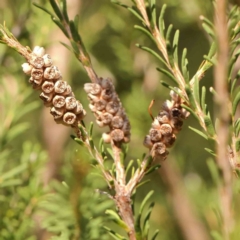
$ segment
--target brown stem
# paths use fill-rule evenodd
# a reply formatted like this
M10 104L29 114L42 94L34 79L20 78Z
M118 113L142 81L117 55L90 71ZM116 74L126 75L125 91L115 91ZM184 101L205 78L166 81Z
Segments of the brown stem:
M226 0L216 0L215 19L216 39L218 44L217 57L217 64L214 70L214 79L215 89L217 93L215 97L216 107L216 116L219 120L219 125L216 130L217 135L219 144L216 145L217 153L216 161L222 173L222 178L223 182L219 187L220 200L223 219L223 228L224 238L227 240L229 239L229 235L233 223L231 206L232 198L232 186L231 188L232 177L231 168L229 163L227 150L229 134L229 122L230 118L229 109L229 97L227 83L227 79L229 56L229 40L227 23L226 12L226 8L227 4Z

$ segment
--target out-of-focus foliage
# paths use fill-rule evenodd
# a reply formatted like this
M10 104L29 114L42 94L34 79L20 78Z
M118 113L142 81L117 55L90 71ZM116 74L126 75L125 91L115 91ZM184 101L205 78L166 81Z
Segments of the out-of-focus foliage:
M106 217L105 210L113 206L112 202L104 193L96 194L95 189L105 190L105 185L87 163L88 157L85 152L74 153L79 146L69 139L69 144L64 148L63 163L61 169L61 182L54 180L47 187L42 185L42 181L45 161L50 161L44 150L46 144L42 141L41 110L37 94L32 92L21 70L22 58L12 50L0 45L0 190L0 239L37 239L44 235L39 229L45 229L53 235L52 239L112 239L103 228ZM160 81L166 78L155 70L159 65L156 59L143 52L134 45L138 42L153 47L148 39L132 27L138 22L130 13L105 0L98 1L90 0L81 0L79 8L79 30L93 61L94 66L99 75L106 77L112 77L132 125L132 140L129 150L129 160L134 157L140 157L146 151L142 146L142 142L151 124L151 119L148 114L147 109L152 98L156 100L152 110L155 116L162 103L168 96L169 92L160 85ZM184 185L190 198L193 202L197 213L208 228L218 230L219 226L216 209L217 196L207 163L211 162L206 159L210 156L202 149L211 145L186 128L184 128L171 152L171 160L176 162L183 176ZM169 5L166 14L165 23L173 23L175 27L180 29L180 51L187 46L190 74L194 73L208 50L208 42L201 28L199 21L199 15L204 15L211 18L211 1L192 0L190 1L173 0L169 1L157 1L158 8L165 2ZM0 0L0 24L4 21L22 44L32 47L38 45L46 47L53 44L63 47L60 43L51 41L51 34L57 28L48 16L33 6L30 1ZM173 213L168 190L157 173L149 177L152 181L146 185L141 187L136 196L136 208L138 209L140 200L144 198L149 188L153 188L155 204L151 218L151 229L160 229L158 240L178 240L183 238ZM70 62L68 72L72 87L86 108L88 103L83 88L83 84L88 81L86 74L73 56L65 61ZM210 86L211 81L211 70L205 77L201 84ZM196 122L190 117L186 125L197 126ZM94 119L90 111L85 122L89 122ZM94 133L98 139L102 130L96 129ZM47 1L35 1L41 4L49 8ZM238 240L239 235L236 231L231 238ZM235 203L236 210L240 208L239 201ZM236 224L240 225L240 216L237 216ZM236 186L236 193L240 186ZM58 59L62 56L53 56Z

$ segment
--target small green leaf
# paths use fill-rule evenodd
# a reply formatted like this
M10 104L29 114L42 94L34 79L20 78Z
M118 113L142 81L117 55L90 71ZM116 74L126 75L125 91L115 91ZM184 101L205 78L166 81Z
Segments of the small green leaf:
M164 20L164 16L167 5L165 4L164 4L161 9L160 15L159 18L159 29L162 36L163 38L164 36L165 27Z
M152 180L148 179L144 181L142 181L138 184L137 184L136 188L138 188L151 181Z
M155 40L149 31L142 27L138 25L135 25L134 28L141 31L145 34L155 43Z
M146 171L145 175L147 175L155 171L156 170L157 170L162 166L159 164L157 164L151 167Z
M117 240L128 240L122 236L118 234L114 231L109 228L104 226L103 228L107 231L108 231L108 232L110 236Z
M197 78L196 78L194 82L193 89L194 98L196 102L200 103L199 88L199 82Z
M151 16L152 18L151 19L153 23L153 26L157 25L156 24L156 0L150 0L151 8Z
M159 232L158 228L153 235L151 239L152 240L156 240L156 238Z
M33 3L34 6L44 11L48 14L53 18L54 18L54 15L49 11L45 8L41 6L36 3Z
M206 103L205 105L206 99L206 90L205 86L202 87L201 100L201 108L202 108L204 113L207 114L206 111Z
M208 140L208 139L207 135L202 132L199 130L190 126L189 125L189 129L190 129L205 139Z
M15 167L7 172L3 173L1 176L1 180L2 182L6 180L15 176L16 175L21 173L26 170L27 166L28 166L27 163L25 163L20 165L16 167Z
M134 161L132 160L130 160L128 164L125 172L126 172L126 176L127 175Z
M93 131L93 122L90 122L89 130L88 133L89 131L89 136L92 137Z
M175 63L178 64L178 48L179 34L179 30L177 30L174 35L173 44L173 55Z
M54 0L49 0L52 7L54 11L60 20L61 21L63 21L64 20L60 9L56 1Z
M191 90L189 86L187 85L186 84L185 90L188 96L190 105L194 110L196 109L196 105L194 97L194 95L193 95Z
M164 74L165 75L176 84L178 84L177 80L175 78L172 74L173 73L171 73L167 70L166 70L163 68L156 68L157 70L158 71Z
M66 0L62 0L63 5L62 3L63 7L62 8L63 10L63 14L64 18L68 24L69 22L68 13L67 8L67 4Z
M216 155L214 151L210 149L206 148L204 148L205 150L213 156L216 157Z
M54 17L52 17L52 21L58 26L67 38L69 38L69 34L68 33L61 22L61 21L58 20Z
M215 130L213 125L212 122L211 118L208 116L204 116L204 122L207 129L208 134L213 137L215 134Z
M212 39L216 38L215 37L215 35L212 29L210 28L208 24L204 23L202 25L203 29L207 32Z
M150 226L149 221L154 205L155 205L154 202L152 202L149 207L143 222L143 237L145 237L145 240L148 236Z
M60 41L61 44L65 47L71 52L73 52L73 49L68 45Z
M237 140L235 146L236 151L237 153L240 149L240 140Z
M112 220L119 226L124 229L124 230L128 232L129 230L128 226L126 225L124 221L122 221L118 214L114 211L109 209L104 212L108 215L109 215L109 216L111 219Z
M166 34L166 41L170 42L170 38L173 27L173 26L171 23L168 27Z
M80 139L75 137L74 140L74 141L78 143L79 145L84 146L84 142Z
M151 49L147 47L141 46L140 44L136 44L137 47L143 50L148 52L157 58L160 62L166 66L167 66L166 62L158 53Z
M139 213L140 214L142 214L144 208L147 202L153 194L154 192L152 189L145 197L142 202L140 206Z
M235 97L233 101L232 108L232 114L235 115L237 108L238 105L240 100L240 92L238 92Z

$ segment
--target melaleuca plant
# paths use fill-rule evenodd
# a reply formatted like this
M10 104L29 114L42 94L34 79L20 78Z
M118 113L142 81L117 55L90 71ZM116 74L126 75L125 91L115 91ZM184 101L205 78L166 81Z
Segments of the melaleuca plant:
M188 69L187 50L185 49L179 54L179 33L177 29L172 36L173 25L166 26L164 19L166 5L163 5L159 12L155 0L146 1L142 0L132 0L133 7L113 0L113 2L127 9L142 23L134 27L150 38L156 46L157 51L148 47L137 44L139 48L151 54L159 60L159 65L156 69L166 76L172 82L162 81L162 85L168 89L171 99L164 102L157 115L152 117L152 121L149 125L149 130L143 140L143 145L149 149L141 158L133 161L127 161L127 154L128 144L131 140L131 124L112 80L107 76L98 76L95 70L89 53L84 44L78 28L78 16L73 20L69 19L66 1L50 0L52 11L34 3L34 5L44 11L62 31L71 44L64 44L76 57L85 69L90 82L85 84L83 88L87 94L90 110L95 116L97 125L105 128L98 146L93 136L93 123L87 123L84 119L88 109L77 98L74 93L75 89L70 86L43 47L36 46L32 49L22 46L5 25L0 25L0 42L14 49L25 58L26 62L22 64L23 72L29 76L29 82L33 89L40 91L40 97L56 122L72 128L74 132L72 139L87 150L92 160L92 165L99 170L107 185L109 190L106 194L116 207L105 210L107 216L122 229L116 232L109 225L103 228L115 239L157 239L158 231L150 232L150 217L154 206L153 202L147 205L153 194L153 190L149 192L141 202L140 206L136 209L134 205L134 199L139 186L145 183L142 178L156 170L167 161L170 150L176 140L184 122L191 113L200 125L200 129L190 127L193 131L209 141L214 142L215 149L204 149L215 157L215 163L209 162L210 169L219 193L219 203L221 227L218 232L211 233L217 239L230 239L231 234L236 231L234 227L233 187L238 175L240 142L239 138L240 122L237 116L237 109L240 98L237 85L239 73L235 74L233 70L237 65L239 40L240 22L239 8L228 4L222 0L212 2L215 10L213 22L202 16L202 25L208 35L211 42L208 54L204 58L195 74L191 76ZM70 221L64 227L53 217L43 222L45 226L50 232L61 233L60 239L79 238L80 234L73 234L69 229L75 226L74 220ZM216 110L215 116L209 111L206 96L207 91L204 85L200 90L200 82L203 78L206 71L214 66L214 85L209 89L213 95ZM46 210L60 218L70 218L69 211L71 203L62 200L61 195L51 200L66 210L63 214L59 213L52 204ZM202 232L198 233L199 239L211 239L203 228ZM66 195L67 187L61 194ZM54 189L59 188L56 183Z

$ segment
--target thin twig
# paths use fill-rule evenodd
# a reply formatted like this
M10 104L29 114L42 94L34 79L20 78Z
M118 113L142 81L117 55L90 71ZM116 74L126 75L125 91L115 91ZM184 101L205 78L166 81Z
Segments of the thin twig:
M224 238L228 240L231 229L233 223L231 206L232 198L232 189L231 185L232 181L232 176L230 164L228 158L228 154L227 150L229 134L229 122L230 118L229 107L229 96L227 83L227 79L229 56L229 40L227 22L226 12L227 2L226 0L217 0L215 7L215 21L216 37L218 45L217 54L217 64L214 70L214 79L215 87L217 94L215 96L216 108L216 116L219 120L219 124L216 130L219 142L216 146L217 150L217 155L216 160L219 167L222 173L223 181L219 188L220 197L222 214L223 218L223 226Z

